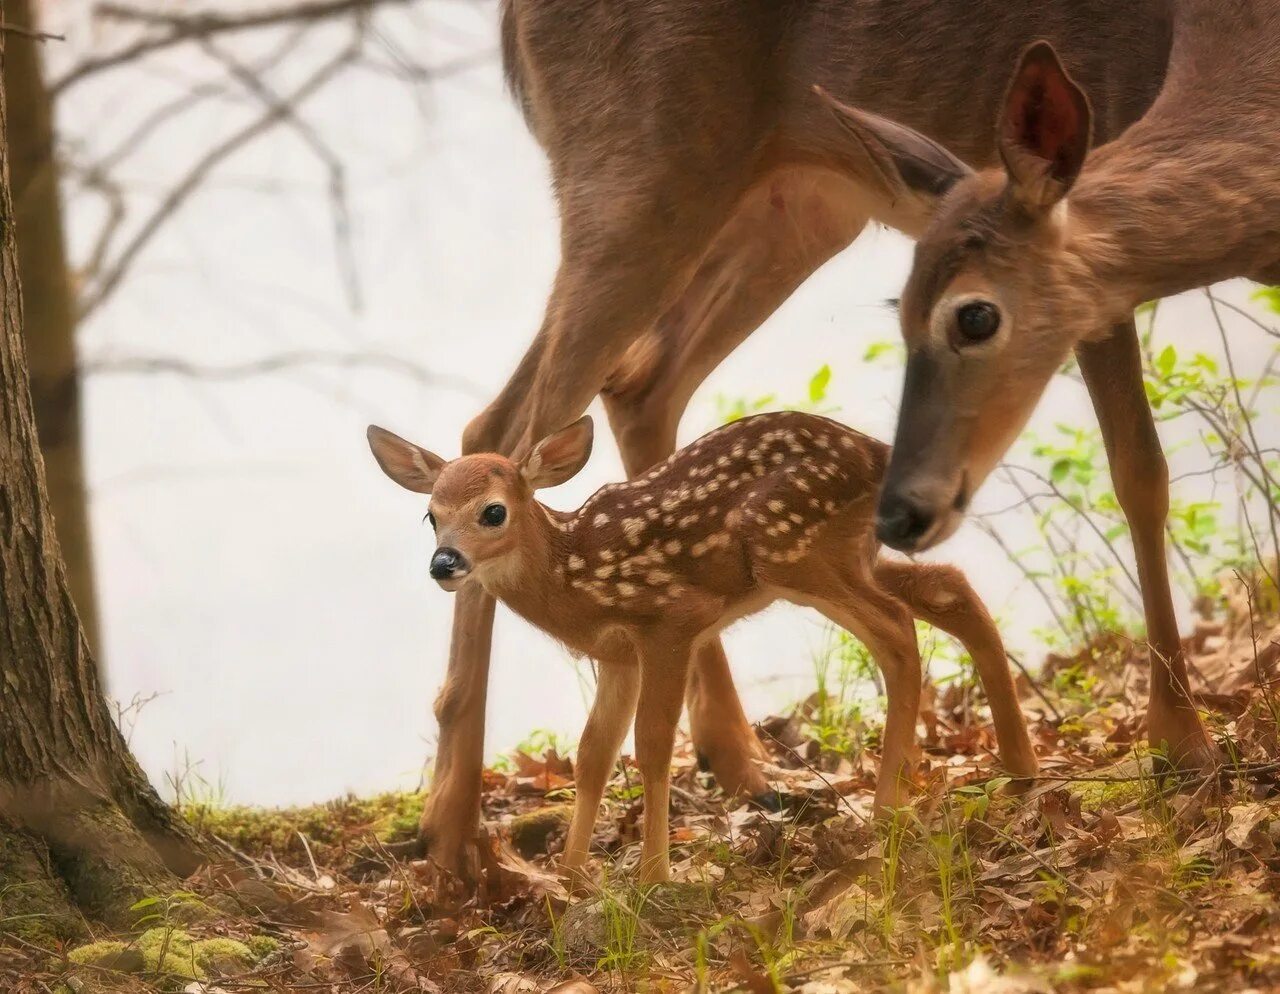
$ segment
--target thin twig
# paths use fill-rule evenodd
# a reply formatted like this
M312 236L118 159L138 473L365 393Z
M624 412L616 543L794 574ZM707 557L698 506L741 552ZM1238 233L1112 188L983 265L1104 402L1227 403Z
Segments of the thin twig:
M1045 705L1054 719L1059 723L1063 721L1063 715L1042 690L1037 680L1029 671L1022 661L1014 654L1006 649L1005 654L1009 661L1015 666L1028 682L1035 694Z
M129 63L141 57L191 40L247 30L308 21L319 21L352 14L365 14L377 5L406 4L412 0L320 0L310 3L296 3L236 14L226 14L210 10L182 13L140 9L115 3L101 3L94 11L99 17L143 25L161 32L142 38L114 52L89 58L74 67L50 85L49 94L56 99L70 87L94 75Z
M326 171L338 265L352 310L361 310L361 295L359 273L351 235L351 218L347 196L344 166L337 154L327 145L320 134L259 77L257 73L207 39L203 39L200 46L209 56L222 64L228 72L269 110L279 112L283 123L290 127L313 153Z
M306 99L332 79L358 52L360 42L358 34L355 39L296 88L279 106L274 106L206 152L167 194L112 262L93 288L83 296L80 306L80 320L92 313L118 286L136 257L155 235L197 189L208 175L227 158L269 130L287 115L290 107Z
M756 726L757 731L767 736L808 771L822 781L828 790L837 798L838 802L844 805L855 819L865 820L864 815L856 809L846 797L840 793L826 776L790 746L783 742L761 724Z

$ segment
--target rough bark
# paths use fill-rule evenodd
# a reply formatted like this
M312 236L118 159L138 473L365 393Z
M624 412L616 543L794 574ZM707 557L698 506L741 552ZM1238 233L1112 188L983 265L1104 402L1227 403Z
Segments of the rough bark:
M142 894L169 886L198 865L199 854L188 829L160 799L136 763L112 719L76 609L51 516L25 357L18 259L15 245L7 143L0 139L0 885L0 931L42 936L77 931L84 915L113 923L127 918L129 905ZM32 42L0 33L0 57ZM6 123L4 101L0 99L0 127Z
M3 75L6 102L9 108L9 161L18 249L18 266L24 297L24 327L28 367L50 503L75 605L92 648L101 651L82 445L80 391L76 347L76 301L66 253L58 165L54 153L52 105L43 72L40 44L25 38L14 38L7 48ZM6 0L6 22L20 28L37 29L32 0Z

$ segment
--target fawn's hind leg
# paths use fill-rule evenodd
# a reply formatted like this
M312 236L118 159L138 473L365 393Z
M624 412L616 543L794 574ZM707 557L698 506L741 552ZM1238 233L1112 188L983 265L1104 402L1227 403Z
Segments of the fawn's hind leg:
M876 815L885 815L903 804L910 789L910 768L917 751L916 729L921 695L922 668L911 614L903 603L882 589L868 577L865 582L846 585L837 600L828 589L815 606L833 622L850 632L865 644L884 674L887 700L881 771L875 801Z
M575 764L575 805L561 863L567 870L577 871L585 864L596 818L607 782L636 709L641 675L633 655L626 659L599 663L596 693L591 712L582 735Z
M1001 759L1006 769L1015 776L1030 777L1038 772L1038 764L1018 700L1001 637L987 610L962 573L953 566L938 564L920 564L882 560L876 564L875 579L882 587L903 601L917 617L957 638L972 657L989 702Z

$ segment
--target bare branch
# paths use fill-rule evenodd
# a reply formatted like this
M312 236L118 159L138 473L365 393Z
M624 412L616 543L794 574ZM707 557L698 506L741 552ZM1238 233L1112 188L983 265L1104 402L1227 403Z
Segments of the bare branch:
M1280 339L1280 330L1268 325L1246 309L1237 305L1230 301L1214 295L1211 288L1205 288L1204 292L1212 305L1227 309L1246 319L1260 330L1271 337Z
M79 282L95 278L101 270L117 231L123 223L127 211L124 194L119 185L104 172L94 169L83 177L85 187L100 194L107 203L107 215L89 253L87 261L78 272Z
M375 6L392 4L403 5L412 0L316 0L308 3L293 3L271 8L226 15L210 10L187 13L141 9L115 3L102 3L94 10L98 16L122 22L144 25L160 32L142 38L112 53L86 59L50 85L50 95L56 99L70 87L96 74L131 62L143 56L193 40L234 32L301 22L311 22L371 11Z
M0 32L6 33L36 41L43 42L52 40L65 41L65 35L52 33L36 30L4 21L0 21Z
M160 356L104 356L83 360L79 366L81 375L139 375L166 374L211 381L225 382L271 375L307 367L330 367L340 369L364 368L395 373L424 386L449 388L478 398L486 395L486 391L478 384L463 377L435 372L409 359L389 353L373 351L353 352L331 352L319 350L295 350L237 363L222 365L204 365L180 357Z
M81 300L79 316L82 320L100 305L116 289L141 250L196 190L213 169L234 153L263 134L292 112L291 107L305 100L330 80L359 53L360 37L358 33L353 42L317 70L278 104L268 108L266 112L213 147L192 166L181 180L170 190L108 267L92 289L86 292Z
M210 81L192 86L186 92L172 100L160 105L146 116L109 151L99 159L94 168L105 170L114 168L135 151L159 128L207 99L229 96L232 91L231 83ZM310 25L303 24L292 32L250 67L250 71L261 72L278 65L297 47L310 31Z
M333 224L338 266L352 310L359 310L361 306L361 292L358 268L351 236L351 219L347 196L344 167L339 157L327 144L318 132L258 76L255 72L207 39L200 45L271 112L278 112L282 122L290 127L312 151L328 174L328 188Z

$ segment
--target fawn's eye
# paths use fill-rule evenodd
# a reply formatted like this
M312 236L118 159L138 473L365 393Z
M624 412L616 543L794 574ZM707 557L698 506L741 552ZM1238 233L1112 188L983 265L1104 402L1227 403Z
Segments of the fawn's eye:
M1000 310L994 304L984 301L975 301L965 304L957 309L955 316L957 330L961 338L967 343L980 343L993 337L999 329L1001 324Z
M496 527L501 525L505 522L507 515L507 510L502 504L494 503L486 506L482 512L481 517L481 521L485 526Z
M436 530L437 526L436 520L432 512L428 510L425 516L425 520L430 524L433 530Z

